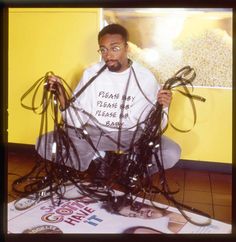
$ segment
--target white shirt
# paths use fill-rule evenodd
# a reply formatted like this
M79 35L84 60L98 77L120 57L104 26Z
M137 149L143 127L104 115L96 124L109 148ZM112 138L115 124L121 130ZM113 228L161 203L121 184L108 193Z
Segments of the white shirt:
M156 101L157 93L159 91L160 87L154 75L147 69L134 61L132 65L133 71L130 67L122 72L111 72L107 68L86 88L71 106L61 113L66 123L73 126L80 127L86 123L93 125L98 125L104 129L110 131L118 129L119 125L124 129L134 130L137 123L141 123L146 117L150 109L152 108ZM102 61L85 70L79 83L74 92L74 95L97 73L104 64L104 62Z

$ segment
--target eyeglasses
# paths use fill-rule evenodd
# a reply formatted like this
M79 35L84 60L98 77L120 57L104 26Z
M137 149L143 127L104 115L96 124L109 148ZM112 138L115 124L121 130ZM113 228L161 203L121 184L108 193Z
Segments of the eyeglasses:
M102 55L105 55L109 52L107 51L111 51L113 53L117 53L121 51L122 47L123 46L117 45L113 46L111 48L101 47L98 49L98 53Z

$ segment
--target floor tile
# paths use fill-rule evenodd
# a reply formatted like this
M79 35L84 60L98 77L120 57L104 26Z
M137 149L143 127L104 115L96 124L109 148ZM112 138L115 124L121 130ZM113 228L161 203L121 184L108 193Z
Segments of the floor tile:
M182 191L178 192L178 193L173 195L176 200L181 203L183 203L184 196L184 192Z
M184 202L191 202L207 204L212 204L212 198L211 193L202 191L192 191L188 190L190 191L185 191L184 194Z
M8 158L8 162L7 166L9 170L10 168L14 169L20 165L21 163L21 159L19 158L13 158L15 159L11 158Z
M167 185L168 185L171 191L179 190L183 190L184 186L184 179L171 178L167 176L166 177ZM159 187L160 185L160 177L157 175L155 175L153 179L153 184Z
M31 170L32 170L33 166L32 164L29 164L25 165L21 165L17 167L15 168L17 169L9 169L9 173L11 173L16 174L21 176L24 175L28 174Z
M172 196L179 202L183 202L188 205L198 209L209 214L216 219L228 223L232 223L232 196L231 198L232 190L232 175L228 174L223 174L214 172L200 171L178 168L172 168L165 171L168 185L171 191L179 190L180 191ZM11 152L8 158L8 172L17 173L21 175L27 174L33 167L36 163L35 153ZM8 179L8 201L12 201L16 199L13 196L11 185L12 183L17 177L9 174ZM155 201L168 205L174 206L162 196L156 196ZM159 185L158 175L155 175L154 184Z
M232 198L231 194L215 193L212 194L213 198L213 204L216 205L231 206L232 204Z
M184 180L178 179L180 180L176 179L172 179L168 178L166 179L167 181L167 183L171 190L184 190Z
M230 174L211 173L210 173L210 179L212 188L212 192L214 193L218 193L231 194L232 192L232 175Z
M179 202L181 202L183 201L184 185L184 181L182 180L183 181L176 179L171 179L167 177L167 184L171 192L177 192L173 194L174 198ZM158 197L160 203L161 202L165 204L168 204L168 202L163 196L159 197L161 196ZM157 175L154 180L154 185L161 187L159 182L159 178Z
M169 205L169 201L163 196L162 195L158 195L154 197L153 200L154 201L162 204Z
M174 169L170 169L166 171L166 178L171 191L178 190L183 191L184 189L184 175L185 177L184 171L183 169L175 168Z
M160 194L156 194L155 196L152 196L153 201L154 201L164 204L172 206L173 204L172 202L167 199L164 195ZM178 202L182 203L183 201L183 191L181 191L175 194L172 194L173 198ZM149 199L148 196L147 199Z
M232 210L231 206L223 206L215 205L213 206L214 212L214 216L216 220L219 220L223 222L231 224L232 222Z
M184 204L185 204L201 211L207 214L213 218L214 216L213 208L211 204L207 204L192 202L184 202Z
M185 171L186 170L179 168L172 168L165 171L165 173L167 178L176 180L180 180L184 179L185 173L184 175Z
M185 179L185 190L205 191L209 192L211 191L210 180L208 172L198 171L196 171L186 170Z

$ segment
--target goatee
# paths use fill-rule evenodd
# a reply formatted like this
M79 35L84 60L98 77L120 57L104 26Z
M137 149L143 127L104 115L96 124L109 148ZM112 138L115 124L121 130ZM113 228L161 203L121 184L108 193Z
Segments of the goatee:
M107 66L109 70L109 71L114 72L118 72L121 68L122 67L120 62L117 61L115 65L108 66L107 64Z

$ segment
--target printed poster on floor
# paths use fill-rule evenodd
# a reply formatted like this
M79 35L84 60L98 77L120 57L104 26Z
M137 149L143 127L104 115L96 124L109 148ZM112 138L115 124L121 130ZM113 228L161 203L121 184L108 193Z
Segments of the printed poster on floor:
M15 234L28 233L33 234L42 233L85 234L122 234L129 233L154 234L156 233L179 234L230 234L232 229L230 224L211 219L211 224L203 226L195 225L187 221L181 213L176 208L169 206L166 210L166 205L155 203L156 209L151 205L150 201L146 200L139 210L133 210L129 206L125 206L120 210L119 214L112 213L108 211L102 202L93 202L88 198L78 198L78 195L76 199L62 199L59 205L53 205L51 199L43 200L36 203L32 206L26 209L22 209L24 205L31 200L23 199L19 201L14 201L8 204L8 234ZM195 222L204 223L209 221L207 217L187 212L188 216ZM71 196L78 193L75 188L70 188L67 193ZM137 206L142 204L142 198L137 198L135 202Z

